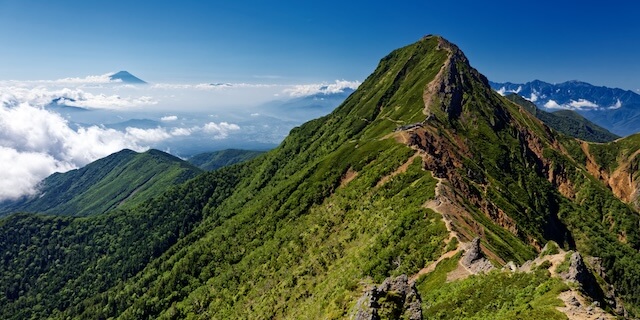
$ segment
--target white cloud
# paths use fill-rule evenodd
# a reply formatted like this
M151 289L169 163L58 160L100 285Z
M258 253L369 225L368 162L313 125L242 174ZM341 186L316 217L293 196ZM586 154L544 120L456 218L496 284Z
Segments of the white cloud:
M161 121L166 122L176 121L178 118L177 116L173 115L169 116L165 116L160 119Z
M533 92L532 92L529 98L526 99L532 102L536 102L538 99L537 93L535 91Z
M171 135L174 136L190 136L193 131L192 129L184 128L173 128L171 131Z
M171 90L192 89L196 86L189 84L177 84L159 83L155 83L150 86L150 88L154 89Z
M60 88L40 86L33 87L17 86L11 86L9 87L0 87L0 90L3 94L3 101L7 98L12 101L20 103L24 102L34 106L42 107L51 103L55 100L59 104L70 106L86 108L111 109L121 109L149 105L154 105L158 102L149 96L131 97L122 97L116 94L92 93L79 88Z
M592 109L596 109L601 108L597 104L585 99L580 99L576 100L570 100L570 102L565 104L558 104L556 101L552 100L547 101L544 105L545 108L552 109L564 109L577 110Z
M39 181L56 171L65 171L85 165L90 162L126 148L142 151L148 148L142 144L145 137L141 136L140 132L133 132L139 136L94 126L74 130L70 128L66 120L59 115L40 108L34 107L24 103L18 104L5 102L0 108L0 182L0 200L15 199L21 196L34 194Z
M592 102L585 99L579 99L578 101L572 100L570 101L569 105L571 108L580 109L588 109L586 108L594 109L599 107L598 105Z
M191 111L201 111L213 108L229 111L240 107L257 106L278 97L294 98L317 94L329 94L342 92L347 89L356 89L361 82L343 80L314 84L301 84L237 83L203 83L197 84L173 83L157 83L146 86L129 85L109 80L110 74L80 78L67 78L55 80L20 81L0 81L0 95L10 94L13 101L26 102L34 106L45 107L53 101L69 106L93 109L126 110L149 106L153 106L155 111L175 112L177 107Z
M100 84L115 83L119 83L123 81L119 79L113 80L109 77L115 73L108 73L101 75L93 76L89 76L82 78L66 78L50 81L59 84ZM46 81L38 81L41 82L49 82L45 80Z
M99 94L95 95L90 93L85 93L80 91L79 98L74 101L65 101L64 103L69 106L89 108L110 109L122 109L148 105L154 105L158 103L152 97L146 96L142 96L137 98L127 97L121 97L118 95L111 95Z
M349 89L355 90L361 83L358 81L353 81L337 80L331 84L324 83L320 84L295 85L291 88L288 88L282 91L292 97L300 97L309 96L317 94L332 94L344 92L344 90Z
M566 107L564 106L559 105L556 101L550 99L550 100L545 103L544 106L545 108L552 109L566 109Z
M196 131L216 139L225 139L231 132L241 130L238 125L226 122L210 122L201 127L183 128L164 128L160 127L147 129L128 127L123 131L93 125L73 129L61 115L27 103L17 101L14 95L0 91L0 201L37 194L38 182L55 172L62 172L81 167L93 161L126 148L141 152L148 149L152 145L166 141L173 137L188 136Z
M518 93L522 91L522 86L518 86L518 88L514 90L507 90L504 86L497 90L495 90L495 91L502 96L504 96L508 93L511 93L520 94Z
M610 109L617 109L622 107L622 103L618 98L616 102L614 105L613 105L608 108Z
M239 84L221 83L206 83L204 84L199 84L194 87L197 89L221 89L230 88L236 86L242 85L244 84Z
M162 128L143 129L132 127L127 127L125 130L128 137L132 138L132 140L147 143L152 143L162 141L167 139L171 137L171 134L166 131L166 129Z
M66 171L73 168L45 153L39 152L21 152L16 149L0 146L0 163L5 170L0 170L0 200L16 199L26 195L34 195L37 191L37 186L41 179L55 171Z
M202 129L205 133L212 134L214 139L222 139L227 137L231 131L235 131L240 130L239 126L235 124L231 124L226 122L214 123L216 122L210 122L205 124Z
M241 88L269 88L280 87L284 85L270 84L263 84L241 83L211 83L189 84L158 83L151 85L151 88L157 89L172 90L215 90L217 91L226 89Z
M188 136L198 132L217 140L226 138L231 132L241 130L237 124L225 122L209 122L201 127L185 128L159 128L144 129L132 127L126 128L124 132L97 126L81 127L76 130L72 129L64 118L59 115L40 108L30 106L24 103L17 105L5 104L0 107L0 201L35 195L40 181L55 172L62 172L81 167L93 161L126 148L141 152L148 149L150 145L180 136Z

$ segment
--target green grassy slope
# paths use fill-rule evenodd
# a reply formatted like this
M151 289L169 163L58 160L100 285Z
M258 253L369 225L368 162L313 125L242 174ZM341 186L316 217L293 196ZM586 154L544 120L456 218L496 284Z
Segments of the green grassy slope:
M204 170L211 171L227 166L247 161L252 159L264 153L263 151L242 150L236 149L228 149L224 150L198 154L193 156L187 160L191 164Z
M8 213L21 211L65 215L83 216L103 213L113 209L135 206L161 193L169 187L183 182L199 174L201 170L173 156L157 150L151 150L139 154L130 150L123 150L89 164L82 168L64 173L55 173L44 180L40 192L36 197L16 202L5 203L0 212Z
M555 134L528 113L491 90L486 79L469 66L462 52L439 37L427 37L386 56L372 75L333 113L293 129L279 147L251 161L203 175L155 199L121 213L64 220L68 227L53 227L61 224L42 216L35 224L40 226L16 242L7 236L0 257L7 274L0 283L0 288L10 288L0 308L2 318L29 318L51 313L52 318L116 319L317 319L350 317L364 288L398 274L414 274L445 252L445 239L450 236L440 215L424 207L435 196L436 176L453 194L446 195L464 211L451 225L465 241L480 234L484 247L495 262L513 260L519 262L533 258L542 244L553 239L562 246L602 257L610 279L633 312L640 299L633 294L640 291L638 212L616 198L601 182L587 173L579 141ZM435 274L422 279L418 288L430 304L452 308L451 315L470 315L479 318L508 318L520 314L562 318L551 306L557 303L553 295L564 288L542 272L519 278L497 273L444 285ZM119 240L121 228L139 236L130 242L125 236L115 247L124 246L129 254L139 254L150 247L159 248L128 263L135 266L123 272L118 253L110 250L112 236ZM46 270L30 264L43 242L63 249ZM34 225L25 221L29 216L13 215L0 225L9 234L18 226ZM141 219L123 222L116 230L103 229L99 220L117 216ZM146 237L140 224L150 214L159 231L150 233L174 237ZM60 288L68 288L67 295L51 303L43 302ZM28 283L16 289L11 286L21 274L29 274ZM89 292L80 290L81 275L92 280ZM60 237L50 230L61 228L80 237ZM77 273L52 273L47 270L77 267ZM90 252L103 253L83 259L87 241L92 242ZM117 276L106 282L99 277L112 268ZM96 231L85 235L82 223L96 224ZM439 311L424 304L423 315L436 316ZM497 304L477 296L476 292L488 295ZM440 290L430 295L430 284ZM170 229L163 230L165 216ZM57 287L38 287L38 282ZM180 230L182 216L187 227Z

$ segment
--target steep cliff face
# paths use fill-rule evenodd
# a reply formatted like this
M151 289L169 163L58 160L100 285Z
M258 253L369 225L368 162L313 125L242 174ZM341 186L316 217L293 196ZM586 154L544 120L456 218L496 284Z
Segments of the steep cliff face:
M640 137L636 135L605 144L597 144L582 142L581 147L586 156L586 161L584 164L589 173L604 183L618 198L627 203L633 205L636 209L640 208L639 196L640 174L640 151L637 146L636 140Z

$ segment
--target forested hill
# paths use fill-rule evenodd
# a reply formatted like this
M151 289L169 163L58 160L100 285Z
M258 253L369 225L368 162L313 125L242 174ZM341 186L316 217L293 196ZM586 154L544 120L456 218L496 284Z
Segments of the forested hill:
M69 319L280 319L389 318L566 319L559 306L577 307L575 302L565 304L561 297L574 297L579 305L592 300L591 310L635 316L640 305L640 236L637 206L638 140L628 138L605 144L592 144L555 132L521 107L498 95L458 48L441 37L429 36L384 56L375 71L333 113L295 128L279 147L255 159L198 176L141 205L85 218L13 215L0 222L0 287L5 293L0 302L0 317L10 319L38 318Z
M138 153L126 149L91 163L82 168L63 173L55 173L44 180L37 195L16 201L8 201L0 204L0 214L7 214L21 211L65 215L83 216L103 213L113 209L137 205L161 193L169 187L184 182L203 171L178 158L157 150L150 150L143 153Z

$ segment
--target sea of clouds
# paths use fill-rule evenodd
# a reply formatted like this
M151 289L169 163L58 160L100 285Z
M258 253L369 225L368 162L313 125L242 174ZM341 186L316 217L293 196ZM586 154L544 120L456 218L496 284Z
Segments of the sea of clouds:
M0 81L0 201L37 195L39 183L50 174L75 169L125 148L141 152L153 147L170 151L171 142L197 144L208 141L202 148L215 148L216 144L227 146L231 143L241 149L245 140L266 139L265 143L278 143L295 123L278 123L276 118L258 120L260 113L256 106L274 99L296 98L317 94L330 94L357 87L360 82L338 81L331 83L292 85L246 84L156 84L133 86L110 80L109 74L82 78L68 78L50 81ZM156 126L118 126L113 123L142 118L157 121Z

